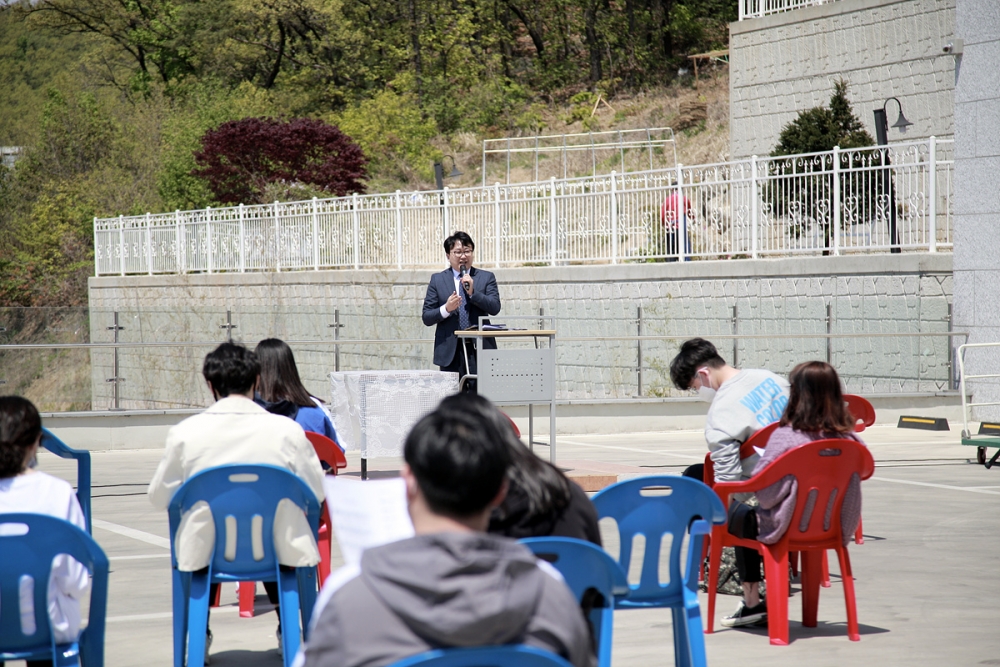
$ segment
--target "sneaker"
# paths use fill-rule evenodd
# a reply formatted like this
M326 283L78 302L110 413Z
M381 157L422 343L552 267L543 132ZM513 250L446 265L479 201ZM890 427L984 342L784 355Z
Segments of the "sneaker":
M276 633L278 649L279 656L283 658L283 651L282 634L280 624L277 628Z
M210 650L213 640L213 636L211 630L207 628L206 635L205 643L204 660L204 665L210 665Z
M767 617L767 609L765 600L761 600L759 604L753 607L749 607L742 601L737 609L732 615L725 617L721 620L722 627L740 627L752 625L766 621Z

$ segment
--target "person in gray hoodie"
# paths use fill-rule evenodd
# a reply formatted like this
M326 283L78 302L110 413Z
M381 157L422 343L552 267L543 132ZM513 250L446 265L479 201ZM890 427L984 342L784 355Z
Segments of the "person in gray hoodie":
M327 578L314 611L311 635L296 663L308 667L378 667L431 649L506 644L525 644L552 651L579 667L592 667L595 663L590 636L580 606L557 572L515 541L485 533L491 511L505 498L513 432L504 416L484 398L466 394L449 397L415 425L405 441L402 476L406 484L409 510L416 536L364 551L359 566L346 566Z

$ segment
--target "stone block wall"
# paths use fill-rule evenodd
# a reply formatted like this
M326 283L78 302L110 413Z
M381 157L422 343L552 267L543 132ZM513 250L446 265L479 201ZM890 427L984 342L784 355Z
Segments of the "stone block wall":
M713 337L723 356L743 367L766 367L784 374L802 360L828 358L827 340L815 334L842 334L830 343L829 356L850 390L871 395L948 390L948 338L866 335L947 331L952 290L951 255L897 255L696 262L608 266L529 267L497 270L503 309L495 321L521 327L534 326L540 310L556 318L558 399L625 399L639 395L637 340L639 306L644 336ZM122 408L164 408L203 405L211 401L200 375L201 359L211 346L225 339L228 309L235 339L251 345L272 335L292 342L306 386L319 397L330 394L326 375L337 366L332 325L339 309L342 339L367 342L340 345L341 370L431 368L433 330L422 325L420 313L429 271L324 271L311 272L91 278L90 285L92 341L111 340L106 327L117 309L123 341L204 344L121 349L119 355ZM642 340L642 396L682 396L670 386L667 368L681 340ZM92 352L94 410L107 409L111 401L112 351Z
M735 23L730 25L730 137L732 158L769 154L775 146L782 128L800 112L829 102L835 80L842 77L849 82L849 96L856 114L875 138L873 111L891 97L900 99L906 117L914 123L904 136L890 126L889 143L953 135L954 57L942 53L942 46L955 38L955 0L844 0ZM886 106L889 126L895 122L898 109L893 101Z
M958 0L956 35L965 41L964 53L958 62L955 95L955 188L954 201L955 223L954 266L955 288L954 317L956 326L971 331L970 343L1000 343L1000 191L998 180L1000 176L1000 4L993 0ZM967 374L1000 374L1000 347L970 350L967 357ZM975 402L1000 402L1000 379L970 380L971 394ZM976 408L975 417L987 420L1000 420L1000 406Z

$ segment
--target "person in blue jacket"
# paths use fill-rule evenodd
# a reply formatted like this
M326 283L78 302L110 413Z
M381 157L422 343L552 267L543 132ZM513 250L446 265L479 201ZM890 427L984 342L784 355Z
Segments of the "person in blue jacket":
M255 400L269 412L289 417L301 425L304 430L321 434L331 439L343 452L344 448L340 442L329 415L321 400L309 394L301 381L292 350L284 341L274 338L261 340L255 349L260 365L260 379Z

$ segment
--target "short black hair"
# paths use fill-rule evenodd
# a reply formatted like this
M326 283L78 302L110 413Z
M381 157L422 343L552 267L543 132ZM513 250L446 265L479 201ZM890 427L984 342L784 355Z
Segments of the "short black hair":
M252 389L260 372L260 365L256 354L240 344L226 342L220 345L206 356L203 365L203 375L220 397L226 397L233 393L246 394Z
M516 437L508 419L486 399L472 394L458 394L444 399L435 410L422 418L408 434L404 448L404 459L410 468L429 507L436 514L456 518L470 517L485 509L500 491L511 462L511 449Z
M694 338L683 342L679 352L670 363L670 377L675 387L682 390L688 390L699 368L703 367L718 368L726 364L725 360L721 357L713 344L703 338Z
M466 233L462 231L457 231L444 240L444 247L446 255L449 255L456 242L461 242L463 246L475 250L475 245L471 237Z
M35 406L28 400L19 396L2 396L0 400L0 479L12 477L24 472L27 451L39 438L42 428L40 416Z

